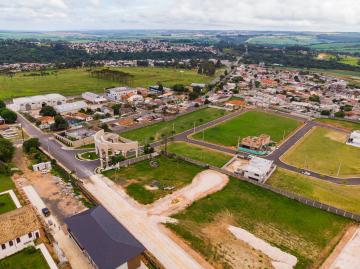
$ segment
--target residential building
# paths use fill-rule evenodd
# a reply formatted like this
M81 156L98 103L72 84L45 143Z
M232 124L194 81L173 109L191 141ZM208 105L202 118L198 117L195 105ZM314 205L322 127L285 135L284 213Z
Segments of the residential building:
M0 215L0 259L2 259L18 252L29 246L34 246L34 241L40 237L40 225L38 221L37 217L32 207L29 205L11 211Z
M107 102L106 98L97 94L90 92L84 92L86 93L82 93L82 98L87 101L94 104L99 104Z
M82 109L87 109L88 106L87 105L84 101L76 101L78 102L67 103L55 106L54 109L55 109L57 113L64 115L68 113L73 113L77 112Z
M107 97L115 101L122 101L124 96L129 96L137 94L137 90L129 87L118 87L114 88L106 89L105 92Z
M263 149L263 147L269 144L271 140L270 141L270 136L265 134L263 134L259 136L251 136L243 138L241 142L241 147L246 148L252 150L259 150Z
M141 254L145 251L145 247L121 224L102 206L98 206L73 216L65 220L70 235L76 243L89 259L92 265L98 269L135 269L141 267Z

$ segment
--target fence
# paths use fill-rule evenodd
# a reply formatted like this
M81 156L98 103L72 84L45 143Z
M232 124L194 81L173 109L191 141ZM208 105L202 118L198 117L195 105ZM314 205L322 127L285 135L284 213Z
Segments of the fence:
M123 167L127 167L128 166L142 161L151 159L156 157L159 156L159 153L155 152L150 154L139 156L140 157L125 160L113 166L110 166L102 170L102 171L106 171Z
M316 208L350 219L355 221L360 222L360 215L355 214L323 203L289 192L276 188L267 184L257 182L257 181L245 178L235 173L233 173L222 168L217 167L210 165L204 163L184 156L177 155L172 153L168 153L162 152L165 156L173 157L199 166L219 172L238 179L244 181L248 182L257 186L268 190L286 197L290 199L295 200L303 204Z

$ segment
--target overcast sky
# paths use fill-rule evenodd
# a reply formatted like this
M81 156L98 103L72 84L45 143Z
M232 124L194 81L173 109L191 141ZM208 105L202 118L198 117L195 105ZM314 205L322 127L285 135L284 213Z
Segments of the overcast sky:
M114 29L227 29L250 30L296 30L319 31L349 31L360 32L360 0L0 0L0 29L7 30L69 30Z

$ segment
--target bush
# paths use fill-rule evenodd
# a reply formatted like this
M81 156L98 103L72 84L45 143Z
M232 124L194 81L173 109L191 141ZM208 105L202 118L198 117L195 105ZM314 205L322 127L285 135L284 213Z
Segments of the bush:
M24 152L28 153L32 151L32 149L38 149L40 147L40 143L38 138L31 138L29 139L23 143L23 148Z
M11 110L10 110L6 108L2 108L0 111L0 116L4 119L7 124L11 124L16 122L17 118L17 114Z
M12 143L8 140L4 138L0 138L0 160L4 162L9 162L11 161L15 151L15 149Z
M332 113L328 110L322 110L321 113L321 115L326 116L330 116L331 114Z
M345 113L343 111L339 111L335 113L334 112L335 117L337 117L341 118L345 117Z
M4 101L2 100L0 100L0 109L5 108L6 108L6 105Z
M57 114L57 112L55 110L52 106L49 106L45 105L47 106L42 107L39 113L41 114L39 115L46 116L56 116Z
M54 131L59 131L64 130L68 128L68 123L61 115L57 115L54 117L54 121L55 121L50 127L51 130Z

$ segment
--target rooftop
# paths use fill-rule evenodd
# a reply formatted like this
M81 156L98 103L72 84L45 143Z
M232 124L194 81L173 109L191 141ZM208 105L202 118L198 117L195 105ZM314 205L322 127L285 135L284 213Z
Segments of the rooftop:
M141 254L145 249L143 245L101 205L93 208L69 218L65 221L71 233L78 243L89 255L99 269L112 269L116 268Z

